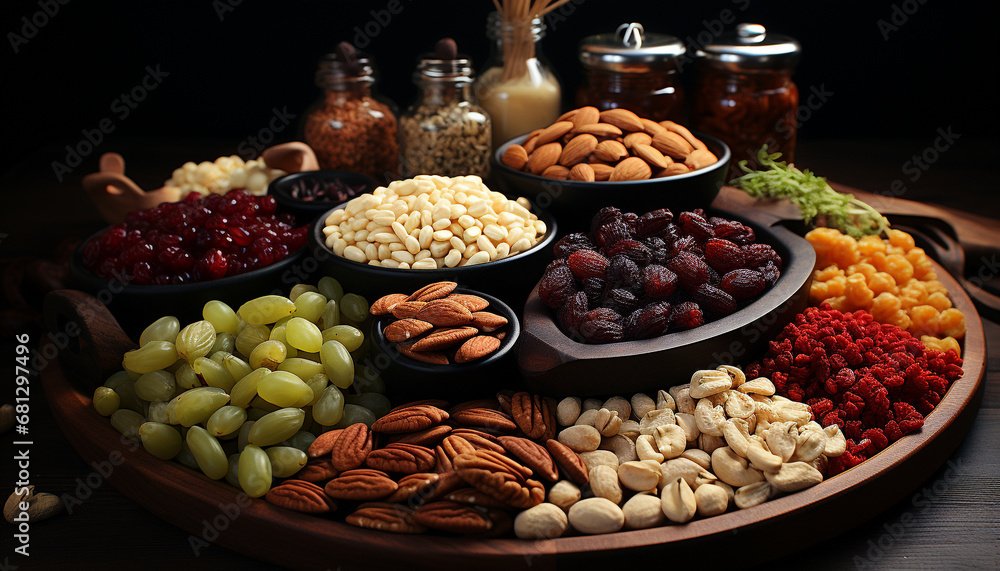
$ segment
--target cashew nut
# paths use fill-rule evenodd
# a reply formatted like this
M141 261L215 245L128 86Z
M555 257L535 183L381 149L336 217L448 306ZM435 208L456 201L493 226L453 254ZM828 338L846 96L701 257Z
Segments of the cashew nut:
M605 437L610 437L616 435L619 431L622 424L622 420L617 411L613 411L606 408L598 409L593 426Z
M697 488L694 493L696 502L697 512L699 515L707 517L717 515L723 513L727 510L729 502L729 497L725 490L717 486L711 485L704 485Z
M592 426L586 425L576 425L563 429L557 436L558 441L564 444L576 452L581 452L597 450L601 442L601 435L599 431Z
M686 413L675 413L675 421L685 432L687 442L695 442L700 434L694 415Z
M593 410L597 410L601 408L602 402L597 399L591 398L583 401L582 406L582 411Z
M758 505L769 499L773 491L771 486L768 482L764 481L740 487L734 491L734 502L738 508L745 509Z
M666 409L658 409L648 412L642 419L639 424L640 430L640 434L652 434L657 426L676 424L673 411Z
M687 445L686 434L684 430L679 426L675 424L667 425L657 426L652 435L657 448L664 458L669 459L678 457L683 453Z
M693 485L698 476L703 470L702 466L686 458L676 458L664 462L660 467L661 474L660 483L665 484L677 478L683 478L689 485Z
M823 452L826 446L826 437L825 432L818 430L805 430L799 434L796 445L796 449L790 460L795 461L810 462L820 456Z
M813 466L805 462L788 462L783 464L779 470L773 473L765 473L766 480L776 489L783 492L795 492L814 485L822 481L822 474Z
M775 394L776 388L770 379L764 377L760 377L752 380L747 381L738 387L737 390L744 393L751 393L766 396L771 396Z
M793 423L789 422L777 422L771 424L765 435L765 440L770 452L780 457L783 462L788 462L794 453L797 442L797 432Z
M616 504L620 504L622 499L622 492L619 482L618 472L607 465L599 465L590 471L589 476L589 484L591 489L595 496L605 498Z
M738 367L727 365L723 365L717 368L717 370L725 372L732 378L732 387L734 390L746 382L746 377L744 372Z
M662 500L655 495L647 493L640 493L635 495L625 503L622 509L625 520L625 527L628 529L645 529L659 526L663 524L665 517L662 507Z
M689 448L682 453L680 457L688 459L694 462L706 470L711 469L711 457L709 453L697 448Z
M749 445L746 456L752 466L760 470L766 472L778 471L783 461L781 457L770 452L758 438L749 441Z
M720 447L726 446L726 442L723 438L706 434L700 434L698 438L698 445L700 449L710 454Z
M624 515L618 505L602 497L592 497L577 502L569 509L568 516L569 522L576 530L586 534L600 534L617 532L624 524Z
M618 417L622 420L630 418L632 414L632 408L630 402L624 398L619 396L615 396L606 400L601 407L618 413Z
M764 476L761 471L748 465L747 461L727 446L716 449L712 454L712 465L713 471L719 479L735 487L740 487L763 480Z
M678 478L669 482L664 488L661 495L661 509L667 518L676 523L685 523L693 518L697 509L695 495L687 481L682 478Z
M634 420L624 420L618 434L622 435L634 441L640 434L640 430L639 423Z
M722 427L726 420L724 409L720 406L712 406L711 402L707 399L700 399L697 404L694 413L697 427L703 433L712 436L722 437Z
M727 419L723 425L723 435L729 447L739 456L746 458L749 445L749 441L739 429L733 419Z
M799 425L803 425L810 421L811 417L809 406L804 403L792 401L778 401L775 399L772 403L772 407L779 420L784 421L792 421Z
M673 397L670 392L663 390L658 390L655 409L669 409L676 412L677 410L677 405Z
M577 418L573 424L574 425L583 425L594 426L598 413L600 409L587 409L582 412Z
M827 436L827 443L823 453L828 457L836 457L842 455L846 450L846 437L838 426L834 424L825 428L824 431Z
M637 455L640 460L653 460L662 463L665 459L662 453L657 450L653 435L640 435L636 440L635 444Z
M716 370L699 370L692 375L690 385L690 396L695 399L705 398L712 395L721 393L732 388L733 384L732 379L727 372Z
M588 471L591 471L598 466L605 465L616 471L620 463L618 457L614 452L606 450L594 450L596 451L582 452L578 454Z
M755 403L753 399L744 393L731 390L727 392L727 399L724 405L724 409L727 415L732 418L737 418L746 419L754 416L756 411Z
M672 387L668 390L668 394L673 398L676 404L676 412L690 413L694 413L695 401L690 395L690 384L685 384Z
M598 450L605 450L613 452L618 458L620 464L629 461L638 460L636 445L632 440L620 434L608 438L604 438Z
M640 492L654 490L656 489L661 476L659 464L654 461L633 461L627 462L619 466L617 474L622 485L631 490Z

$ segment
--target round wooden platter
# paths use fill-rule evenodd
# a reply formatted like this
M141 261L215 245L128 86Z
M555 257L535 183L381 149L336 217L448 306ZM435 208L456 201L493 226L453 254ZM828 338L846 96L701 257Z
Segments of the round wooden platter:
M177 463L159 460L123 437L91 407L92 389L120 356L100 354L128 342L96 300L74 291L54 292L45 304L49 325L75 320L81 324L80 346L63 350L63 364L47 367L41 375L45 393L60 428L87 463L116 463L108 479L117 489L153 513L192 534L189 542L210 541L277 565L299 569L369 569L401 564L411 568L439 568L460 564L478 569L547 568L612 564L634 557L657 557L674 564L702 562L707 549L738 550L741 565L759 563L818 543L861 523L892 505L921 484L950 456L969 430L982 400L986 359L983 326L970 299L940 267L936 267L955 304L966 316L968 329L964 342L964 376L954 383L918 433L908 435L858 466L806 490L787 495L754 507L684 524L595 536L574 536L534 542L509 538L470 538L433 535L409 536L359 529L343 523L342 516L317 517L284 510L261 500L251 500L224 482L213 481Z

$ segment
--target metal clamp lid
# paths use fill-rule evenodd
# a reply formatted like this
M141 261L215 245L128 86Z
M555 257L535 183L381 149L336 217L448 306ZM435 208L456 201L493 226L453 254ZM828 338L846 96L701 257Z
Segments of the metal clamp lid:
M651 33L645 33L644 28L639 22L621 24L613 34L601 34L590 36L581 41L579 48L579 59L585 67L616 71L639 72L652 68L675 63L676 59L684 54L686 50L680 39L672 35Z
M801 56L801 46L797 40L785 35L769 33L763 25L750 23L741 23L736 26L735 31L722 34L713 42L705 45L695 53L698 58L714 67L720 67L737 71L793 68L798 62Z

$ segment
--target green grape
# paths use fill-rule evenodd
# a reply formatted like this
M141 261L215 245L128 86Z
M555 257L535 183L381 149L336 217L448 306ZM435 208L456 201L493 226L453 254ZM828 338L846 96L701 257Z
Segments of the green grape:
M259 344L268 340L270 335L270 329L265 325L248 325L240 330L236 337L236 350L242 355L248 357Z
M142 399L153 402L166 402L173 398L175 392L177 387L174 376L168 372L162 370L144 374L134 383L135 394Z
M377 419L372 411L366 408L356 405L344 404L343 415L340 421L334 425L334 428L345 428L357 423L363 423L370 427Z
M334 278L326 276L319 280L318 285L318 291L329 300L339 302L344 295L344 290L340 283Z
M266 295L244 303L237 312L249 325L260 325L273 323L286 316L294 314L296 310L295 304L288 298L276 295Z
M262 367L273 370L287 357L287 350L285 344L276 340L269 340L261 343L253 350L249 356L249 365L254 369Z
M338 341L345 346L349 352L354 352L361 346L365 338L361 330L355 327L347 325L335 325L322 331L322 336L323 342L331 341L333 340Z
M237 382L253 371L253 370L247 362L234 355L230 354L223 357L222 365L233 378Z
M206 427L209 433L217 437L223 437L237 432L246 420L247 414L244 409L233 405L228 405L220 408L211 415L206 423Z
M260 380L271 373L270 369L262 368L258 368L245 376L232 387L231 392L231 403L235 406L246 408L257 395L257 388Z
M238 333L240 326L240 321L237 315L229 305L223 302L217 300L213 300L206 303L203 309L202 315L205 320L211 323L217 332L230 334L234 336Z
M182 389L190 389L202 386L200 380L189 363L185 359L175 373L175 383Z
M312 322L300 317L295 317L285 324L285 332L287 343L291 346L299 350L312 353L319 352L323 342L323 336L321 330Z
M219 352L232 353L236 350L235 345L235 335L227 332L223 332L216 335L216 340L209 352L209 356Z
M280 478L287 478L292 476L304 467L308 459L305 452L294 447L280 446L273 446L266 449L265 451L271 464L272 476Z
M326 386L318 400L314 405L312 411L312 416L315 421L324 426L332 426L340 422L344 412L345 400L343 393L335 386Z
M305 406L313 400L313 393L307 384L294 374L284 371L274 371L261 380L257 386L257 391L260 397L280 407L300 407Z
M171 316L166 316L157 320L147 327L141 334L139 340L139 347L144 346L150 341L167 341L174 342L180 329L180 324L178 318Z
M203 320L191 324L183 328L176 338L175 345L178 356L192 362L196 359L208 355L216 340L216 331L210 322Z
M322 313L321 321L323 328L327 329L340 324L341 320L339 301L329 300L324 308L323 315Z
M270 489L272 478L271 462L267 454L259 447L253 444L248 444L240 453L238 468L238 478L240 486L247 495L254 498L263 496Z
M140 426L146 421L143 415L135 411L124 409L120 409L111 414L110 421L113 427L128 438L136 441L140 441L139 430Z
M199 387L184 392L174 398L174 413L180 425L187 427L207 421L210 416L229 401L229 396L224 389L213 387Z
M139 433L144 449L154 456L164 460L174 459L182 450L182 439L179 431L172 426L157 422L145 422L139 428Z
M186 437L186 442L198 465L202 472L211 479L222 479L228 471L228 463L227 456L218 440L200 426L191 426Z
M391 408L391 404L388 398L382 394L373 392L369 392L353 395L345 395L346 403L353 404L361 406L370 410L374 413L376 417L381 417L387 414Z
M208 358L202 357L198 357L192 364L192 368L199 379L202 381L203 385L220 388L228 392L232 389L236 381L222 365Z
M173 342L153 340L137 349L125 353L123 360L123 367L130 376L134 374L140 375L164 369L172 365L178 360L178 354Z
M341 311L346 318L356 323L362 323L368 317L369 305L366 299L359 295L351 293L352 294L345 294L340 302L341 306Z
M289 299L296 302L300 296L304 293L313 292L318 292L318 289L314 286L306 284L297 284L293 286L289 294Z
M109 416L119 409L121 399L117 393L111 388L102 386L97 388L94 393L93 402L94 407L97 412L103 416Z
M305 411L299 408L281 408L262 417L256 421L248 436L249 443L259 446L269 446L280 442L290 437L300 430L305 418Z
M325 342L322 346L320 353L322 363L326 373L332 383L343 390L349 387L353 384L355 369L353 360L349 352L343 344L338 341L333 340Z
M293 358L284 360L277 368L278 371L285 371L294 374L304 381L310 379L316 375L324 372L325 368L321 363L303 358Z
M297 308L295 316L303 318L313 323L317 323L321 318L328 301L326 297L317 292L306 292L299 296L294 302Z

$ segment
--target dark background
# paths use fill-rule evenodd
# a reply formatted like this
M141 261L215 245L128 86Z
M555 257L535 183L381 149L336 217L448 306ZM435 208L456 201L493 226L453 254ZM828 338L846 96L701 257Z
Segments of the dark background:
M127 137L186 139L229 139L235 144L266 126L275 106L299 114L319 94L312 81L316 60L342 40L355 41L355 26L378 31L366 47L381 68L381 91L404 108L416 94L410 80L417 54L430 49L438 37L453 36L479 67L489 55L489 44L484 35L486 15L493 9L490 0L394 0L403 10L396 16L385 11L391 1L351 2L251 2L236 0L184 2L69 1L14 54L9 33L22 34L23 20L42 9L37 1L3 2L5 125L15 162L49 145L59 146L79 141L82 129L93 128L104 117L115 118L115 130L98 151L111 150ZM802 139L889 137L931 138L937 128L950 126L964 137L992 137L997 126L996 4L931 0L827 2L782 2L759 0L719 0L688 2L624 0L573 0L553 19L543 49L560 75L566 94L573 94L581 76L576 56L577 43L586 35L611 31L621 22L638 21L649 31L672 33L685 40L716 26L724 9L732 10L738 21L759 22L771 31L796 37L803 45L803 59L794 78L805 96L813 86L835 93L801 128ZM114 117L111 102L140 82L146 66L160 65L170 76L123 121ZM885 39L878 20L893 22L903 23ZM689 68L682 76L689 83L695 72ZM384 25L378 23L372 12L381 13ZM292 138L291 128L280 135Z

